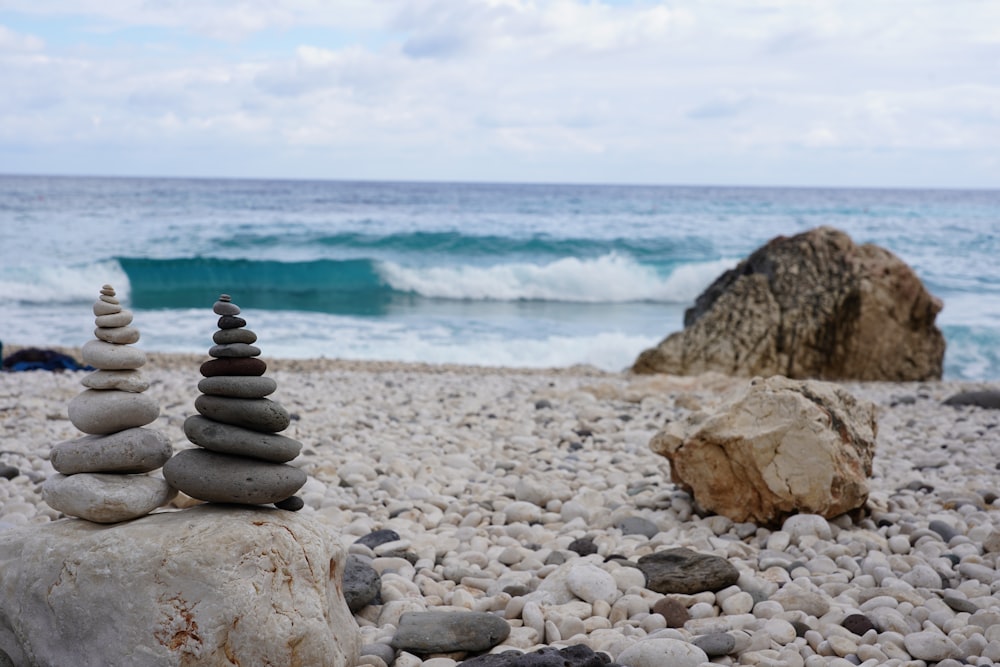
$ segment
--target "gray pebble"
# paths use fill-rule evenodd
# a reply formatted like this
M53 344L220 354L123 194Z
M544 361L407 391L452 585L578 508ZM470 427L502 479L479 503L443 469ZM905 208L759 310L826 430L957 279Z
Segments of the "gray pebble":
M228 376L223 375L203 378L198 385L198 389L201 393L234 398L262 398L274 392L277 387L276 381L269 377L261 376Z
M928 523L928 528L932 531L938 534L945 543L949 543L955 536L959 534L958 531L948 524L940 520L933 520Z
M284 430L290 423L290 417L287 411L278 403L265 398L255 399L230 398L203 394L196 398L195 408L203 416L215 421L238 426L257 431L272 433Z
M343 579L343 592L349 608L353 614L376 601L381 589L381 578L377 571L365 560L354 554L348 554ZM386 663L391 665L391 659Z
M269 504L281 501L293 495L305 484L307 477L302 470L287 465L260 461L248 458L217 453L201 449L188 449L177 453L163 467L163 475L172 486L192 497L210 502L248 504Z
M707 634L696 636L691 639L691 643L701 649L707 655L711 658L730 654L735 649L736 643L735 639L731 634L723 632L714 632Z
M187 418L183 426L184 432L189 441L206 449L225 454L244 456L277 463L284 463L292 460L300 453L302 445L299 441L277 434L260 432L214 421L205 417L196 415Z
M209 355L215 358L240 358L255 357L261 355L261 350L255 346L243 343L231 343L212 346L209 350Z
M642 517L628 517L618 522L615 527L622 531L622 535L642 535L650 539L660 532L659 527L651 521Z
M173 448L168 438L159 431L145 428L131 428L106 435L92 435L58 444L53 447L50 456L51 464L58 472L68 475L86 472L126 473L144 473L160 468L173 455Z
M257 339L257 335L252 330L243 328L237 329L223 329L216 331L213 335L213 342L219 345L224 345L236 343L253 344Z
M456 651L479 652L486 651L505 640L510 632L510 626L504 619L492 614L480 612L425 611L427 612L406 612L400 618L399 624L391 643L394 648L420 654L458 652Z
M379 657L387 665L391 665L395 659L396 651L388 643L374 643L363 645L360 650L360 656L373 655Z
M705 591L716 591L736 583L739 578L739 571L726 559L718 556L698 553L684 547L680 547L656 552L641 557L638 562L639 568L646 576L648 589L664 594L673 593L694 594Z
M154 421L159 415L159 407L155 400L143 394L123 391L86 389L71 400L68 406L69 419L76 428L85 433L97 435L113 433L130 428L144 426Z

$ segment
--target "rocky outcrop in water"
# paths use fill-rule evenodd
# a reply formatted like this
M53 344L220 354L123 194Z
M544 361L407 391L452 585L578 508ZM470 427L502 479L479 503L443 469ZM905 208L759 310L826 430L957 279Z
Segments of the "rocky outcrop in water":
M633 372L691 375L712 371L744 377L780 375L802 379L885 381L916 381L941 378L945 341L934 321L943 304L929 293L911 268L889 251L871 244L856 245L847 234L829 227L822 227L791 237L777 237L720 277L701 294L685 315L684 329L640 354L632 368Z

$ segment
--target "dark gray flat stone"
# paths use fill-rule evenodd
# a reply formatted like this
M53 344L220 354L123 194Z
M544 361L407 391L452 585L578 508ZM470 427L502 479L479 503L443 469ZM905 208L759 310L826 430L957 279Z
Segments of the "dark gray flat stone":
M714 632L696 636L691 639L691 643L704 651L707 656L712 657L716 657L728 655L735 649L736 644L736 640L734 636L728 633L722 632Z
M221 345L239 343L251 344L256 342L257 336L254 331L244 328L238 329L223 329L216 331L213 335L213 343Z
M199 391L205 394L235 398L262 398L269 395L275 391L277 386L276 381L269 377L261 376L215 376L203 378L198 385Z
M993 389L991 390L969 391L956 394L951 396L944 401L944 405L957 406L975 406L987 409L1000 409L1000 389Z
M739 571L726 559L718 556L698 553L683 547L678 547L657 552L641 557L638 562L638 567L646 576L648 589L665 594L671 593L694 594L706 591L717 591L736 583L739 577Z
M203 394L196 399L195 408L203 416L216 421L262 432L272 433L284 430L290 423L290 417L287 411L278 403L265 398L253 399L230 398Z
M356 613L376 600L381 590L381 578L377 571L362 558L354 554L348 554L343 579L343 592L349 608L352 613Z
M177 453L163 467L163 477L175 488L194 498L210 502L246 504L268 504L278 502L290 497L303 486L307 478L303 471L291 466L213 452L202 449L188 449Z
M427 611L425 612L407 612L401 616L397 630L391 642L394 648L420 654L458 652L456 651L477 652L486 651L505 640L510 632L510 626L503 618L489 613L476 612Z
M284 463L292 460L300 453L302 446L299 441L281 435L256 431L214 421L201 416L191 416L184 421L184 432L189 441L206 449L221 453L250 457L276 463Z
M261 351L258 347L244 343L219 344L210 348L209 355L215 358L239 358L256 357L260 355Z

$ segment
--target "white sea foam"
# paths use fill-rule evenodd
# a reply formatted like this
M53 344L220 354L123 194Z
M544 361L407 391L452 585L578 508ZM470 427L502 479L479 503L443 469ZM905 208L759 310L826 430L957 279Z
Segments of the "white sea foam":
M119 298L124 301L129 296L129 280L116 259L92 263L75 265L15 265L0 268L0 293L26 304L63 304L95 300L101 285L110 284L114 287Z
M647 301L689 303L720 273L736 263L729 259L681 265L668 276L660 276L654 268L619 254L612 253L593 259L564 258L547 264L511 263L488 266L444 266L413 268L390 262L380 263L380 272L390 286L396 290L412 292L431 298L474 300L542 300L587 303L605 303Z

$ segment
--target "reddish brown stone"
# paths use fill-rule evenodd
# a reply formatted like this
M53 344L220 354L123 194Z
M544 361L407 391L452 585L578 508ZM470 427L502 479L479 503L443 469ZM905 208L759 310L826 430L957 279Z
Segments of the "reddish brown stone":
M677 599L666 596L655 602L652 611L659 614L664 617L668 628L681 628L691 617L687 607Z
M266 370L266 363L257 358L221 358L208 361L201 365L200 372L204 377L225 376L262 376Z

